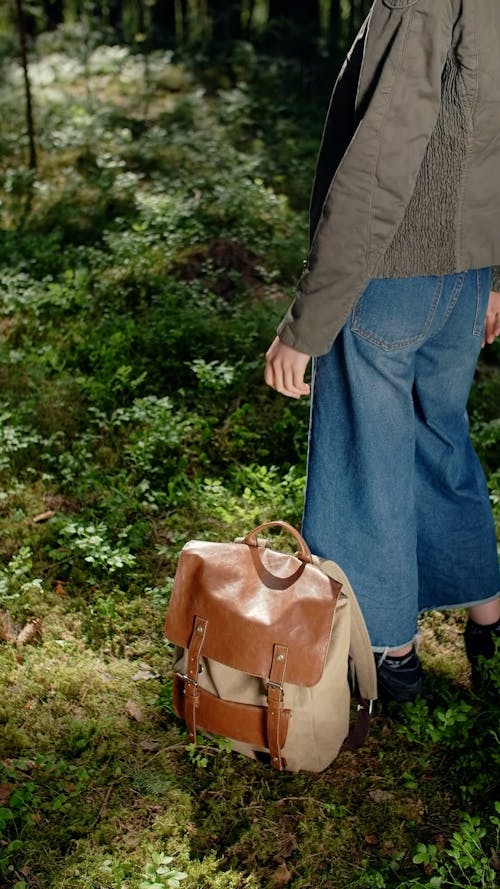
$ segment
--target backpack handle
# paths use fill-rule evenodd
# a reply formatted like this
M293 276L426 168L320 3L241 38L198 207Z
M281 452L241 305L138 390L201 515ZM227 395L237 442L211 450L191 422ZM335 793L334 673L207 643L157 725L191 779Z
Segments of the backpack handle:
M301 535L293 526L286 522L281 520L277 520L262 523L250 532L242 539L242 543L252 546L259 546L257 538L259 532L272 527L279 527L291 534L299 545L298 557L305 562L312 562L312 557L311 552L307 544Z

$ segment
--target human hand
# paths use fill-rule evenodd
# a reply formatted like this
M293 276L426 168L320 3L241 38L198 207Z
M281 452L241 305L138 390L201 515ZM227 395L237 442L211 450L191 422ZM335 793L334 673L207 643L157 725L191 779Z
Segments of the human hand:
M309 362L310 356L283 344L277 336L266 353L266 367L264 377L267 384L286 396L298 399L302 396L310 394L310 386L304 382L304 375Z
M500 293L495 291L491 291L488 304L485 321L485 328L482 343L482 347L484 347L486 343L491 344L500 334Z

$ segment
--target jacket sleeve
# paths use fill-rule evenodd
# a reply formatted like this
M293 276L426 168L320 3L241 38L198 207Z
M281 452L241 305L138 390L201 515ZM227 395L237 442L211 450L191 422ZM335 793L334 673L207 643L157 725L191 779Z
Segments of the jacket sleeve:
M375 0L367 24L364 53L357 89L356 109L360 119L353 137L343 156L327 190L312 240L307 266L298 284L295 300L277 329L282 342L308 355L320 355L328 351L356 301L363 291L395 234L413 192L418 172L439 113L441 97L441 75L452 41L454 0ZM334 119L325 129L335 124Z

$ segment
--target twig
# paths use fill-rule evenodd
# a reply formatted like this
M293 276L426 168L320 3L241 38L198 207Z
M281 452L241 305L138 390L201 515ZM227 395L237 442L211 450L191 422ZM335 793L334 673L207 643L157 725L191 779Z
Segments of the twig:
M321 802L314 797L306 796L290 796L274 801L274 805L280 805L286 802L291 801L310 801L316 804L321 806Z
M117 784L111 784L108 788L104 797L104 799L99 811L92 825L94 829L101 819L106 809L113 791Z

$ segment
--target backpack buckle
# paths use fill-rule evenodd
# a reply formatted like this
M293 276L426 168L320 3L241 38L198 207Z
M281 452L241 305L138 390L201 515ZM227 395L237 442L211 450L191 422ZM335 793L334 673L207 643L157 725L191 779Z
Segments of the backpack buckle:
M177 674L180 678L184 680L185 683L189 683L191 685L195 687L198 687L198 680L194 679L186 674L181 673L177 673Z
M284 687L281 683L273 681L269 679L266 679L265 682L266 686L270 686L274 689L275 689L279 690L280 694L280 700L283 701L284 697Z
M365 711L371 716L373 712L374 701L375 700L371 699L367 701L363 701L363 703L358 703L356 708L358 713L360 711Z

